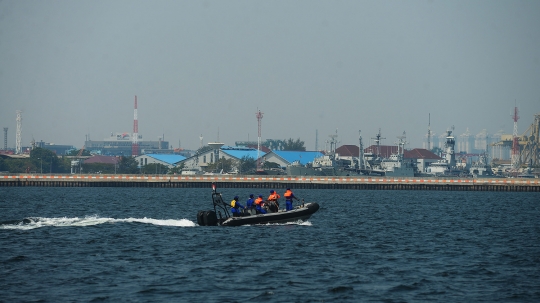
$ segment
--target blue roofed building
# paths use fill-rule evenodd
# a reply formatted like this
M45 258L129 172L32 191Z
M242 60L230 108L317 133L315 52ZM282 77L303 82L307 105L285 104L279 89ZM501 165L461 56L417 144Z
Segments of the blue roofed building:
M241 159L245 157L254 159L255 160L259 157L260 157L267 153L262 151L258 151L257 149L241 147L222 146L219 152L228 155L233 158L237 159Z
M183 174L200 173L208 166L220 160L218 159L233 160L238 161L245 157L257 160L259 156L263 162L272 162L277 164L284 169L289 165L296 162L303 165L313 162L315 158L324 156L322 152L316 151L288 151L274 150L267 153L263 151L259 151L255 148L244 147L240 146L235 147L217 144L218 143L210 143L208 144L214 148L186 159L176 165L184 164Z
M183 163L184 167L183 174L188 174L188 172L201 172L208 166L219 161L219 159L238 161L245 157L255 160L259 157L263 157L266 153L253 148L245 147L234 147L225 145L221 146L217 143L210 143L208 144L214 148L201 153L197 154L182 161L177 164Z

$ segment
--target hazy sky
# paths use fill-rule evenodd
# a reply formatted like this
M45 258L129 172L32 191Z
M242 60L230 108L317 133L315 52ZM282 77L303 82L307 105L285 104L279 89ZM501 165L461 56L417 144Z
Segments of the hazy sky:
M314 150L317 130L320 149L337 128L341 144L358 144L358 130L362 131L365 145L381 129L385 144L392 145L405 130L410 148L421 147L431 112L431 128L438 136L454 124L456 136L469 129L474 135L485 129L491 134L501 130L512 134L513 124L511 117L515 101L520 109L519 132L525 131L540 111L540 1L313 1L113 1L24 1L6 0L0 3L0 127L9 127L8 147L15 147L16 110L23 110L22 143L25 147L33 140L82 147L87 133L94 140L102 140L112 132L132 132L134 95L138 97L139 132L145 140L155 140L163 134L173 147L199 148L201 133L205 143L219 140L230 146L239 140L257 140L257 108L263 112L262 139L302 139L308 150Z

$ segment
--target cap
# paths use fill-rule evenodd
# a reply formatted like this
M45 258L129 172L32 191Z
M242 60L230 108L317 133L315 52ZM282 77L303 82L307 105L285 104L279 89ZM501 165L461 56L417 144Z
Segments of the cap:
M261 198L264 196L260 195L257 197Z
M254 197L254 194L250 194L249 197L252 198Z
M270 193L274 193L274 190L270 190Z
M286 188L286 190L290 190L290 188Z
M236 196L235 195L234 200L238 200L239 198L240 197Z

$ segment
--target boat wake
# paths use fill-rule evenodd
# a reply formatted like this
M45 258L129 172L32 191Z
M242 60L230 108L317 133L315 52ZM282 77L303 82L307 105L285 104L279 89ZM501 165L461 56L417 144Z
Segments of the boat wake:
M65 217L59 218L29 217L22 220L9 221L5 222L0 222L0 229L25 230L29 230L44 227L69 227L92 226L103 224L128 223L139 223L156 225L161 226L168 226L191 227L196 226L195 223L187 219L164 219L140 218L128 218L124 219L106 218L95 216L87 216L83 218L73 217L75 218L69 218Z

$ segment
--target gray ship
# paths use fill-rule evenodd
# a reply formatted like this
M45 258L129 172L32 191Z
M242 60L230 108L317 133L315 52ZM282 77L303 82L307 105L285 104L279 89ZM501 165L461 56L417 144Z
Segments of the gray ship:
M312 162L304 166L297 162L295 162L288 166L286 168L287 175L294 176L349 176L362 175L358 167L358 163L357 159L353 159L353 161L345 159L339 159L339 158L335 151L337 147L337 135L331 135L330 146L330 150L323 156L315 158Z
M382 159L377 155L369 153L364 154L363 149L362 137L360 133L359 138L359 157L351 160L339 158L335 151L337 147L337 135L331 135L330 146L330 150L324 156L314 159L313 162L305 166L301 165L297 162L290 165L286 168L287 175L294 176L357 176L368 175L396 177L413 177L416 169L411 163L404 162L403 153L404 155L405 136L399 137L398 148L398 153L392 156L388 159ZM380 143L380 130L376 140L378 146Z

